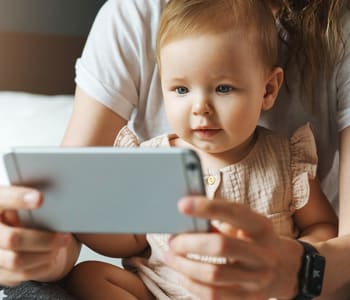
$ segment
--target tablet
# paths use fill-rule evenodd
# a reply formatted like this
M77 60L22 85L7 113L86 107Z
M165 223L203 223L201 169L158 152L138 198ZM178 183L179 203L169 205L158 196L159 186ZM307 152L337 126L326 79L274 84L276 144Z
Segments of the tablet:
M187 231L207 231L209 226L207 220L194 218L180 214L177 208L177 201L184 196L194 194L205 194L200 162L199 158L192 150L180 148L130 148L96 147L66 148L58 147L23 147L14 148L3 156L5 166L11 184L28 186L40 189L45 199L41 208L34 210L19 210L20 219L24 226L63 232L88 233L171 233Z

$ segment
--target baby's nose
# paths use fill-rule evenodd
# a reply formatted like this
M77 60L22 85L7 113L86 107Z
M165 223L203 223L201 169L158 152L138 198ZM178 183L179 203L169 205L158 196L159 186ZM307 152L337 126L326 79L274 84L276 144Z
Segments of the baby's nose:
M208 100L199 100L201 101L196 101L193 106L193 114L198 115L207 115L211 113L212 113L212 108Z

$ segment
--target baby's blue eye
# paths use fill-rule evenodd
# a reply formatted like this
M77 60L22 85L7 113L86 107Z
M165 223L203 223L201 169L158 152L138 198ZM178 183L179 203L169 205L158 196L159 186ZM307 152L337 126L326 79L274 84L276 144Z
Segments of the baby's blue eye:
M189 89L185 87L181 86L183 87L178 87L175 89L176 93L181 95L185 94L189 92Z
M232 91L233 91L233 87L228 85L220 85L216 88L216 92L226 94L224 93L228 93Z

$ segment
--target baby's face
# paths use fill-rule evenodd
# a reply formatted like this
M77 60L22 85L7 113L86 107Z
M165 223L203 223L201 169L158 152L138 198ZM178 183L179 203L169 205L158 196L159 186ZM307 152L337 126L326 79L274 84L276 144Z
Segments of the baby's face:
M193 146L196 150L228 156L234 159L240 157L249 146L261 112L263 100L266 93L266 74L257 54L257 51L242 33L234 31L228 33L203 35L187 37L170 42L163 47L160 52L161 78L166 111L169 122L175 133L182 139Z

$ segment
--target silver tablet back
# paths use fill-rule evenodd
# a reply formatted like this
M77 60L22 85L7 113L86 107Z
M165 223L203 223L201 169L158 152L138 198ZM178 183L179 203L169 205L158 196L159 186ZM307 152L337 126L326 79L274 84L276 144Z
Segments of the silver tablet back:
M14 148L12 152L4 155L4 161L11 184L32 186L41 190L44 196L44 203L40 209L29 211L21 211L20 215L23 223L27 226L57 231L75 232L128 233L161 232L165 233L197 230L204 231L208 229L208 222L204 220L191 218L180 214L177 209L177 202L181 197L191 194L205 194L204 190L200 163L198 158L192 150L178 148L123 148L101 147L69 148L50 147L48 148Z

